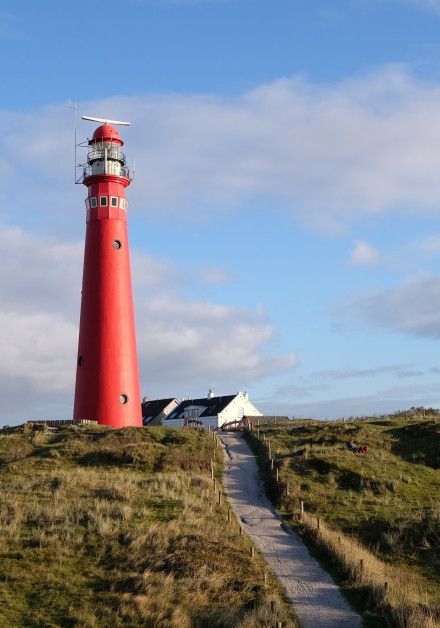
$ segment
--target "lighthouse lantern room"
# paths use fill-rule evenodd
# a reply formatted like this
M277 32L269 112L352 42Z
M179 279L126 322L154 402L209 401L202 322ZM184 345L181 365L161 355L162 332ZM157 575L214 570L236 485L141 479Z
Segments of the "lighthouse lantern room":
M102 122L88 142L87 163L81 166L82 174L80 181L89 189L86 201L86 232L79 336L74 407L74 419L89 419L117 428L142 425L137 354L131 281L127 219L127 203L125 191L131 181L120 135L115 126L129 124L84 116L83 119Z

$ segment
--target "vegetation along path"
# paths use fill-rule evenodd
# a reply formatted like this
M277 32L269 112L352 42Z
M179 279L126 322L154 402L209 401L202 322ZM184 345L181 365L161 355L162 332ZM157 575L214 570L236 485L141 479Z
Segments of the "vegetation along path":
M264 557L284 586L289 597L304 628L355 628L362 625L361 619L350 607L329 575L310 554L300 538L293 532L284 527L282 521L265 495L263 486L260 481L255 457L242 437L240 433L227 433L220 436L226 449L225 472L225 488L229 499L242 523L243 528L256 544Z

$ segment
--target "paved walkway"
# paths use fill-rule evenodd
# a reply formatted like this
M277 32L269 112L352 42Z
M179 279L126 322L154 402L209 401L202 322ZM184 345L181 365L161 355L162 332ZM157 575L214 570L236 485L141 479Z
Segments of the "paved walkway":
M282 527L282 521L265 495L264 490L259 478L255 457L240 433L227 433L218 435L226 448L224 484L229 500L242 523L243 530L248 534L259 548L262 554L285 588L288 596L295 609L303 628L359 628L362 624L361 619L350 607L341 594L338 588L330 576L309 553L301 539L294 532Z

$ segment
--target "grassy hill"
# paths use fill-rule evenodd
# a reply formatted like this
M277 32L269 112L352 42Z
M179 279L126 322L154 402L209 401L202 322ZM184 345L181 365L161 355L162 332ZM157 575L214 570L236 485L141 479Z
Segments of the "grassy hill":
M54 431L26 427L0 431L0 625L12 628L19 626L105 627L118 625L168 627L273 626L279 620L285 626L295 626L296 622L276 582L258 555L252 560L250 542L241 534L236 520L228 524L226 503L219 504L211 477L211 460L216 458L215 473L221 479L221 458L209 434L196 430L175 430L163 428L112 430L103 427L73 426Z
M437 416L424 418L416 416L408 419L401 417L344 422L294 421L286 425L261 427L258 439L255 430L250 438L266 477L269 491L284 517L296 527L317 550L325 550L323 558L333 565L339 575L362 595L365 603L389 616L390 606L400 607L402 625L418 625L414 620L404 623L404 618L414 613L404 606L423 610L436 626L435 616L440 617L440 420ZM346 448L351 439L368 446L368 454L354 454ZM301 499L304 503L306 513L302 523L297 521ZM274 461L274 472L268 462L268 440ZM371 572L370 576L359 574L367 571L367 563ZM279 484L275 480L276 467L279 473ZM393 581L395 592L389 589ZM320 517L320 531L316 529Z

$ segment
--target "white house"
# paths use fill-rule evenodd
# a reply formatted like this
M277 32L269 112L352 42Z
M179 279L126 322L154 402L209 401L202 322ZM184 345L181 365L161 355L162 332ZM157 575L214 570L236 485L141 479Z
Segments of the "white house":
M188 420L195 420L200 421L201 425L206 428L216 429L229 422L242 419L245 416L253 416L258 417L263 415L249 400L247 393L240 392L234 395L220 396L215 397L211 390L210 390L207 398L193 399L187 399L182 401L162 422L163 426L183 427Z

